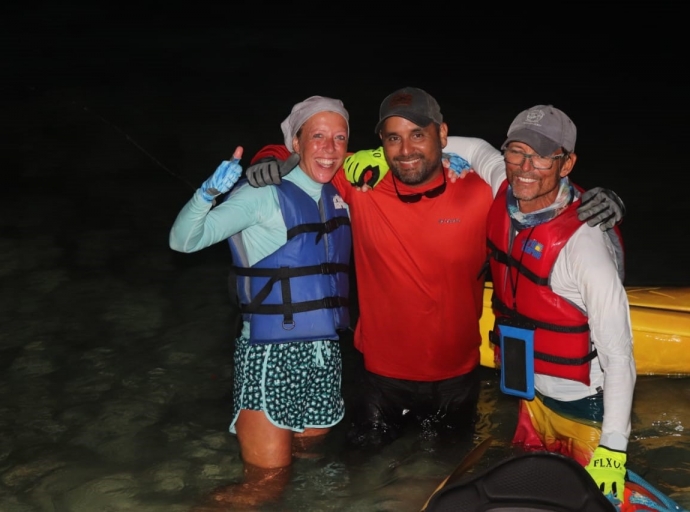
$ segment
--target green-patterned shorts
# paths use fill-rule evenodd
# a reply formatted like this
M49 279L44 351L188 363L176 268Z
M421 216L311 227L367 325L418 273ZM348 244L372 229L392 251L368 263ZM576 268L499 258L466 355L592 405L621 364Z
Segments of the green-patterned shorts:
M344 417L344 402L341 391L342 361L339 341L319 341L250 345L244 336L236 340L234 360L234 394L233 418L229 431L236 434L235 424L241 409L258 410L264 411L269 420L276 426L300 432L307 428L326 428L337 424Z

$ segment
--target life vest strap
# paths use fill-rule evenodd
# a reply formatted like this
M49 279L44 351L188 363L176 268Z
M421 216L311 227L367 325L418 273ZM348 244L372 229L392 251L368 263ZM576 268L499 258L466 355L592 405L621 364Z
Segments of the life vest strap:
M519 273L531 281L538 285L547 286L549 282L547 277L541 277L527 268L518 260L510 256L506 253L500 250L491 240L487 239L487 243L490 250L489 258L493 258L498 262L508 266L509 269L513 268L517 269Z
M341 217L334 217L323 223L308 223L297 225L287 230L287 241L301 234L306 233L313 232L317 233L316 242L317 244L324 234L330 233L342 226L350 226L350 219L346 216Z
M263 268L251 267L235 267L235 273L240 276L257 277L264 277L275 278L271 284L280 279L282 280L309 275L320 274L325 274L348 273L350 269L350 265L341 263L322 263L322 264L300 267Z
M251 314L284 315L284 324L294 324L294 314L320 309L330 309L344 307L349 307L349 299L337 296L333 297L326 297L322 299L293 303L290 282L291 278L317 274L324 274L324 275L349 272L350 264L334 263L323 263L315 265L300 267L264 268L250 267L235 267L236 273L240 275L254 277L269 277L269 279L249 304L240 304L240 311L244 314ZM277 282L280 282L283 304L263 304Z
M580 358L567 358L550 355L540 352L534 352L534 358L539 359L546 362L557 364L566 365L572 365L577 366L582 365L588 363L597 356L597 352L595 348L589 354L584 357Z
M553 324L536 320L521 314L509 308L502 302L498 299L494 293L492 296L492 308L497 312L506 317L523 322L530 323L536 327L555 332L564 333L580 333L589 331L589 326L587 322L579 325L567 326Z
M239 306L243 313L256 314L265 314L272 315L283 314L286 318L290 322L293 314L320 309L331 309L349 306L349 299L344 297L336 296L332 296L316 300L287 304L243 304Z

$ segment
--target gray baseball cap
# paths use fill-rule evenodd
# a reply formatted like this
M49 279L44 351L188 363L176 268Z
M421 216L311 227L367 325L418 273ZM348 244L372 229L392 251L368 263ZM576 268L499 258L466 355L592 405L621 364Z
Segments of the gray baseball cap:
M506 140L500 148L504 150L509 143L515 141L524 143L530 146L541 156L551 155L561 147L568 153L574 152L577 132L575 125L565 113L551 105L537 105L521 112L513 121L508 130Z
M440 110L440 106L434 98L422 89L411 87L407 87L398 90L387 96L380 105L380 113L379 120L375 128L375 133L379 134L384 122L387 118L397 116L402 117L421 127L426 127L432 122L440 125L443 121L443 117Z

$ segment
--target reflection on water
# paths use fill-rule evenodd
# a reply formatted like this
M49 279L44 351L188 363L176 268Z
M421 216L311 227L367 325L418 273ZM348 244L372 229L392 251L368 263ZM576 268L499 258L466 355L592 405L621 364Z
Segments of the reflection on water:
M161 247L148 247L145 256L134 243L115 246L109 254L97 251L91 241L108 236L103 231L93 231L59 245L46 236L8 237L1 239L0 286L18 291L17 297L2 296L0 360L3 370L0 386L0 510L12 512L187 511L217 487L241 479L242 466L235 437L227 432L231 411L231 343L227 336L232 320L227 308L225 284L217 279L228 270L225 251L180 257ZM281 503L263 510L298 511L415 511L473 447L490 435L494 443L472 471L484 469L511 453L510 441L515 421L516 401L500 393L495 370L484 369L480 419L474 437L443 446L433 439L421 439L412 432L377 453L354 453L344 450L345 421L333 430L320 458L296 460L293 480ZM682 505L690 506L690 378L640 377L636 392L630 467ZM356 357L349 338L343 341L346 357L345 393L351 397Z
M671 496L680 505L690 509L690 378L669 378L657 376L639 377L636 385L633 421L632 442L629 449L630 467L649 482Z

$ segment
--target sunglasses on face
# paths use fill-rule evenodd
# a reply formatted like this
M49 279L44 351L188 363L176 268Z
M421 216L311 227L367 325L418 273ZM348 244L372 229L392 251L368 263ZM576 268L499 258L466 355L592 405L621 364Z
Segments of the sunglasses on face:
M420 201L424 196L431 199L439 196L445 191L447 183L445 168L442 172L443 178L443 183L436 187L420 193L402 194L398 191L395 177L393 174L392 176L395 189L397 195L400 200L405 203L415 203Z

